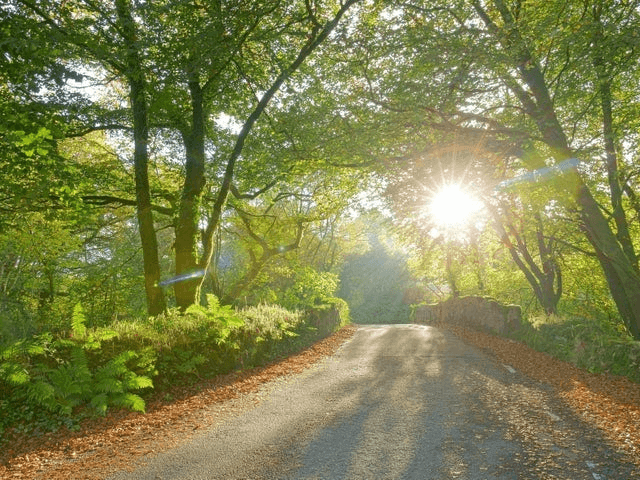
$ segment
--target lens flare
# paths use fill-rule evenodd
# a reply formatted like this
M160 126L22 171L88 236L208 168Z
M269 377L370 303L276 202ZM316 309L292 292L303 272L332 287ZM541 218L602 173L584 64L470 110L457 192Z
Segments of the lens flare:
M195 278L202 277L205 275L205 271L201 269L189 273L178 275L162 281L158 282L158 286L166 286Z

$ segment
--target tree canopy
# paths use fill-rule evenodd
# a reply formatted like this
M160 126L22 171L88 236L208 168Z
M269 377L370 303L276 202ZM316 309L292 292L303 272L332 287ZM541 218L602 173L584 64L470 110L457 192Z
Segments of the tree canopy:
M637 1L475 0L468 1L268 0L92 1L9 0L0 9L0 147L0 246L3 252L0 277L3 311L33 320L34 329L53 311L70 311L78 300L102 319L162 313L171 305L185 310L213 293L225 303L292 302L295 281L316 283L318 288L372 256L364 230L375 232L374 222L354 228L362 212L376 207L386 213L423 289L454 294L480 293L535 306L548 314L583 311L586 304L618 319L635 338L640 338L640 301L638 167L638 69L640 12ZM483 205L464 226L444 228L425 207L443 187L454 185ZM586 271L598 272L582 284L575 279Z

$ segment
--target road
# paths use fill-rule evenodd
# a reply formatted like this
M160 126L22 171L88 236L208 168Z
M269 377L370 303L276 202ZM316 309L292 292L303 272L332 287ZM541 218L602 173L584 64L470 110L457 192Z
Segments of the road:
M412 325L361 326L352 339L333 356L301 374L281 378L265 386L243 411L221 424L208 428L179 447L148 459L132 472L122 472L111 479L419 479L629 479L634 466L625 464L619 455L609 447L599 434L581 422L556 398L550 388L511 371L476 348L466 345L451 333L431 327Z

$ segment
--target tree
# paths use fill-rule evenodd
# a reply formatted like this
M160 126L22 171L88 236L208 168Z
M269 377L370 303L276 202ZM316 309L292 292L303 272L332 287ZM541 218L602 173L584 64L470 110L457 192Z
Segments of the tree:
M517 223L513 220L513 215L502 209L502 213L494 210L493 214L496 230L500 239L507 248L512 259L525 276L544 311L548 314L556 314L558 303L562 294L562 272L557 256L557 243L554 237L545 235L545 229L542 217L538 212L534 213L531 218L519 218ZM533 225L533 231L534 241L528 242L526 236L529 225ZM539 265L534 258L536 254L539 259ZM533 243L533 247L529 247L530 243Z
M136 192L136 209L143 255L145 287L149 315L158 315L167 309L163 291L158 285L160 278L160 268L157 239L154 224L151 201L151 195L148 174L149 154L148 150L149 138L149 125L147 92L149 88L143 68L142 55L137 42L140 34L135 22L130 0L114 0L117 18L117 30L121 33L125 53L122 67L118 65L119 73L124 75L129 86L129 97L132 114L134 149L134 164Z
M204 95L212 83L208 79L201 87L198 71L194 72L189 83L194 116L191 136L184 136L189 142L187 149L186 176L181 198L181 203L176 232L176 274L199 268L205 271L210 267L214 245L214 235L221 220L223 208L232 189L236 165L242 153L246 140L253 128L281 87L326 39L344 15L359 0L347 0L342 3L332 16L325 12L326 21L319 16L319 5L305 4L301 21L297 28L304 28L306 38L298 48L299 42L294 42L295 47L289 59L281 52L272 52L284 60L276 69L276 73L267 77L267 82L260 87L264 92L257 101L241 127L232 150L228 155L221 180L209 215L202 239L202 253L199 259L196 253L197 241L197 227L200 217L195 205L202 194L204 186L204 140L203 129ZM202 280L193 280L176 284L175 290L177 303L182 309L198 301ZM280 32L281 37L276 40L279 50L283 48L282 40L287 37ZM236 61L232 54L227 61ZM190 150L195 150L194 154L189 155ZM277 8L273 7L270 13Z
M366 37L367 47L383 53L370 62L363 74L366 81L364 90L374 104L402 122L406 132L414 131L424 151L438 141L436 133L445 138L462 137L475 140L483 149L502 156L504 165L517 164L530 171L575 157L592 156L606 148L592 143L597 103L592 100L606 94L602 74L597 82L590 81L598 75L584 76L584 64L598 63L598 54L585 56L598 28L583 29L584 12L606 12L607 40L601 44L612 56L637 53L627 41L630 25L637 25L635 3L624 4L628 17L620 31L614 27L615 9L597 8L602 2L506 2L502 0L478 1L467 3L403 2L392 17L388 38L377 33ZM597 256L622 319L631 333L640 339L640 276L629 245L625 246L624 222L612 229L607 214L593 196L590 178L574 167L559 190L548 191L569 208L575 208L583 230ZM391 67L384 48L394 51L399 61ZM609 65L600 71L611 80L617 71Z
M534 55L527 41L520 32L518 10L513 11L501 0L495 0L492 5L496 12L492 14L478 2L474 2L474 8L486 27L511 58L511 67L516 69L519 79L524 83L524 87L516 81L514 76L505 76L504 81L517 97L525 113L535 122L544 143L548 146L553 157L559 162L573 157L575 153L570 146L564 130L559 121L549 87L550 82L545 76L539 61ZM574 198L579 208L579 214L585 233L596 253L609 284L611 293L617 305L622 318L634 337L640 339L640 275L635 257L630 258L616 236L590 190L576 170Z
M66 131L67 137L100 129L132 133L136 194L136 208L142 246L149 314L157 314L166 307L158 282L160 275L153 211L172 214L166 207L154 204L148 173L150 134L174 141L176 132L182 141L185 173L175 212L175 267L178 274L195 269L207 270L212 259L214 235L219 226L229 194L246 195L234 186L234 177L249 134L283 85L327 38L342 18L359 0L287 3L276 0L257 2L207 2L202 5L189 1L147 4L134 4L127 0L99 3L86 0L72 4L35 0L16 0L5 14L12 19L19 19L26 32L38 31L40 53L45 65L65 64L77 80L87 76L79 72L89 69L106 84L121 82L128 87L129 108L109 108L99 102L64 97L69 88L61 83L54 88L61 98L60 107L75 132ZM182 309L199 300L200 279L175 283L176 301ZM215 124L220 114L243 119L233 142ZM96 192L91 201L116 204L131 204L128 198L111 198ZM250 185L249 195L261 193L274 183L272 178L266 185ZM201 237L199 226L204 211L208 223ZM48 40L59 46L45 55ZM211 206L203 203L205 194L211 195ZM39 89L43 85L31 83L28 88Z

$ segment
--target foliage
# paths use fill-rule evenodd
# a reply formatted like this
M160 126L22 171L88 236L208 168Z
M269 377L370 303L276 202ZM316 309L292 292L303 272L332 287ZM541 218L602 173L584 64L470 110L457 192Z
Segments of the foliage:
M310 267L305 267L294 270L291 280L294 283L282 293L280 300L281 304L287 308L305 310L324 303L335 294L339 283L338 275L330 272L319 272Z
M280 306L262 304L256 306L248 307L238 310L238 314L244 319L244 326L236 334L236 340L239 346L240 353L239 358L240 366L245 367L259 365L292 351L308 342L310 338L315 338L315 330L309 327L305 321L303 313L299 311L290 311Z
M18 216L19 224L0 233L0 307L4 320L0 325L0 340L3 336L8 340L20 338L46 326L46 330L59 330L65 327L65 316L70 314L73 307L74 296L71 291L76 282L72 276L64 274L77 265L74 254L80 243L69 227L68 222L54 219L45 219L41 213L23 213Z
M166 389L234 370L259 365L301 349L317 339L321 333L309 315L274 305L260 305L237 310L220 304L215 296L209 294L207 306L193 306L182 314L177 308L157 317L116 322L108 328L87 328L87 320L81 307L75 307L68 330L57 335L48 332L12 343L0 352L1 431L10 426L25 430L35 429L46 430L65 426L73 428L82 416L94 413L105 414L109 407L123 407L138 411L145 411L144 394L153 388ZM334 299L333 306L342 303L342 320L348 318L346 304ZM332 332L341 325L331 326Z
M161 315L132 321L121 321L113 323L111 328L118 332L121 340L121 348L131 349L135 348L152 352L155 361L154 365L161 385L176 384L206 374L218 373L220 369L234 363L239 347L232 339L232 332L244 325L231 306L221 306L215 295L207 295L207 306L193 305L184 314L175 308Z
M574 364L593 373L605 372L617 375L624 375L636 382L640 382L640 342L634 340L625 330L623 324L604 318L591 318L576 316L541 316L532 316L516 334L517 338L533 348Z
M350 313L349 306L346 301L340 298L327 298L323 304L316 305L307 312L308 318L308 322L313 325L320 337L325 337L329 335L350 322Z
M2 413L33 423L41 412L59 412L63 424L83 406L97 412L123 404L140 409L137 396L148 378L163 386L263 362L334 328L349 306L355 322L394 322L408 319L408 292L417 289L413 274L433 291L483 294L522 306L526 316L540 313L527 278L506 245L511 242L531 270L557 274L551 285L561 317L534 321L526 333L530 341L591 368L630 372L637 363L636 347L619 330L618 318L632 318L640 309L636 250L640 244L638 70L638 2L528 1L449 2L280 1L169 2L9 1L0 11L0 323ZM457 182L498 209L504 235L493 235L489 220L480 218L469 230L446 238L424 216L425 202L439 187ZM213 257L202 291L247 308L235 311L209 295L204 305L185 308L199 298L195 282L177 283L162 293L183 309L144 319L144 285L157 292L156 279L208 264ZM383 225L363 214L382 189L413 268L381 240ZM538 179L531 171L556 165L568 155L582 159L577 169ZM157 233L157 247L142 239L136 190L145 175L150 187L141 192L147 231ZM134 96L148 118L138 131L148 138L134 149ZM143 246L159 257L154 279L145 273ZM133 161L144 149L149 151L146 161ZM337 287L348 305L333 298ZM80 301L88 315L72 311ZM499 187L504 179L528 178Z
M143 355L132 350L121 351L112 356L104 355L104 351L109 349L109 344L117 338L118 332L107 329L87 329L85 314L78 304L74 310L68 335L43 334L16 342L3 349L0 355L0 388L8 401L1 406L8 412L14 409L20 410L20 404L28 407L27 413L31 414L40 409L69 418L82 406L104 415L109 407L124 407L137 411L145 411L145 401L136 392L152 387L148 362ZM13 419L13 415L7 415L7 419Z

